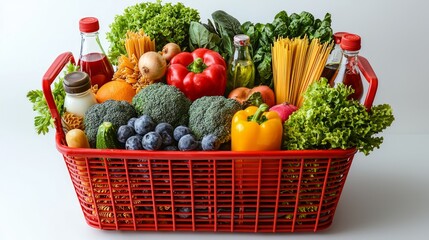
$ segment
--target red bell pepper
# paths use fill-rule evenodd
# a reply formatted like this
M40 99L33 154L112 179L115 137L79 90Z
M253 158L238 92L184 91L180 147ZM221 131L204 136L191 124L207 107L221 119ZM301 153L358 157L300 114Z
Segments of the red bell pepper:
M203 96L210 96L223 95L225 91L227 78L225 61L221 55L215 51L203 48L198 48L191 53L189 52L182 52L173 57L170 62L167 72L167 82L169 85L173 85L180 89L191 101L193 101Z

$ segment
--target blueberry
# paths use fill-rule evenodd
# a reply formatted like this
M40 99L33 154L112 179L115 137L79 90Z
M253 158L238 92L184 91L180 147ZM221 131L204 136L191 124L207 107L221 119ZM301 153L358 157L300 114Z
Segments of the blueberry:
M162 139L161 135L153 131L146 133L143 137L142 142L143 148L147 150L157 150L161 148L162 144Z
M202 150L208 151L211 150L218 150L220 146L220 144L217 137L215 135L211 134L207 135L205 135L202 140L201 143Z
M176 212L177 212L179 217L182 218L189 218L191 215L192 209L189 207L179 207Z
M125 143L129 137L130 137L136 134L135 133L134 128L128 125L123 125L119 127L117 133L117 138L120 143Z
M163 149L163 150L168 151L178 151L179 150L177 146L173 145L168 145L170 146L165 146Z
M135 135L128 138L125 143L125 149L132 150L141 150L143 149L142 144L142 140L141 142L142 137L139 135Z
M160 135L161 133L162 132L166 132L171 136L173 136L174 128L171 124L163 122L158 124L157 124L155 128L155 132L159 133Z
M143 136L144 135L149 132L153 131L155 127L155 124L152 118L148 115L143 115L141 116L135 120L134 125L135 132Z
M190 134L191 132L191 131L188 127L181 125L182 126L177 126L174 130L173 135L175 140L178 141L185 135Z
M178 145L179 150L184 151L189 151L197 149L198 145L198 142L192 134L187 134L180 138Z
M162 131L164 132L159 133L162 139L162 145L165 146L172 145L176 143L176 142L173 137L173 136L166 132L166 131Z
M130 118L127 123L127 125L128 125L134 128L134 124L136 119L138 118L134 117L132 118Z

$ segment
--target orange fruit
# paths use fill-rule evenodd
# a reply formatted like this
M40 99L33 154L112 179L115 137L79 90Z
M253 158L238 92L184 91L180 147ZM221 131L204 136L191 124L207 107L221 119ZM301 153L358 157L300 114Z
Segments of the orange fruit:
M123 81L115 80L111 81L110 81L103 85L99 88L96 94L96 98L99 103L101 103L111 99L114 100L123 100L127 101L131 103L133 97L135 96L136 92L131 85Z

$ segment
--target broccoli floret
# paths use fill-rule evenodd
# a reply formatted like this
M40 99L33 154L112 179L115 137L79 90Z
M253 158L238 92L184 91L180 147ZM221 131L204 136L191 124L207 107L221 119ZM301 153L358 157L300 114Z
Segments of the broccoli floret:
M153 120L157 123L165 122L170 124L174 127L181 125L187 125L189 117L188 111L191 101L179 89L174 86L161 83L154 83L140 90L133 98L132 103L138 114L141 115L145 114L151 116Z
M137 116L137 113L133 106L127 101L108 100L102 103L93 105L89 108L85 114L84 119L85 132L88 138L91 147L95 147L96 143L96 138L98 127L104 122L111 122L115 128L119 128L122 125L126 125L129 119Z
M231 133L231 122L234 114L242 108L238 101L220 96L204 96L194 101L191 105L189 111L189 127L199 141L206 135L213 134L218 138L220 144L230 141Z

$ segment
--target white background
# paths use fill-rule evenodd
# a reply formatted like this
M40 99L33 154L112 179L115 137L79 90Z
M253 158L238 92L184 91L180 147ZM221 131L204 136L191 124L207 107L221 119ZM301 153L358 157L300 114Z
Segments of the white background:
M327 239L423 239L429 224L429 158L424 154L429 144L429 111L427 97L429 86L429 43L429 4L423 0L392 1L386 0L363 0L359 1L343 0L250 0L242 1L222 0L210 1L182 0L185 5L198 9L204 23L214 10L223 9L241 21L271 22L275 14L283 9L289 13L307 11L321 19L327 11L332 14L334 31L346 31L360 34L363 40L361 54L368 59L376 72L380 82L375 104L388 103L392 106L396 119L393 125L383 133L385 140L383 146L368 156L357 154L345 186L332 227L319 233L261 235L243 234L157 233L100 231L91 228L85 223L63 161L55 148L53 131L43 136L36 135L33 126L34 113L25 95L30 89L41 89L41 78L59 52L72 51L77 57L80 41L78 22L81 17L94 16L99 18L101 26L100 33L105 50L109 48L104 36L115 15L122 13L124 8L139 1L87 0L63 1L41 0L24 0L8 1L2 0L0 6L0 158L0 239L135 239L139 238L166 239L214 239L220 237L230 239L258 238Z

